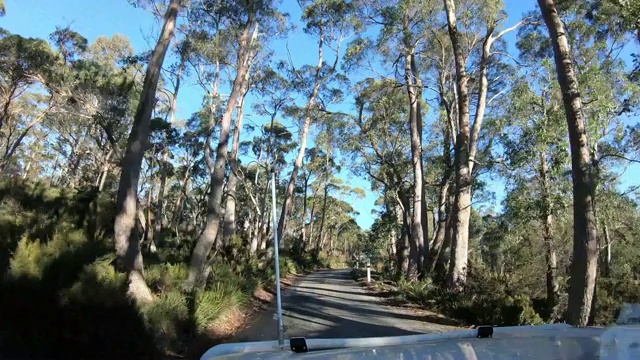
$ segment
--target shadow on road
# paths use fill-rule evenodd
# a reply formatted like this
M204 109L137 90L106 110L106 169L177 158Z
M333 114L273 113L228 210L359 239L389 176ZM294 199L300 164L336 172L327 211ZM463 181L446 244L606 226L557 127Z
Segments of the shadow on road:
M301 336L309 338L357 338L412 335L432 332L443 331L443 326L455 325L451 320L432 314L417 313L411 309L387 306L382 298L370 294L353 280L349 270L321 270L301 278L299 282L283 293L283 320L288 329L285 334L286 338ZM250 327L237 334L231 341L235 342L277 340L277 331L275 318L276 306L272 304Z

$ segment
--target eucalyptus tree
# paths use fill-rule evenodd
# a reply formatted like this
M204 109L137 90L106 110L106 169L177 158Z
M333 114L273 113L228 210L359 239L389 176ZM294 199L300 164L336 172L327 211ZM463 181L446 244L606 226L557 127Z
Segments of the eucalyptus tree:
M418 244L409 240L411 212L409 196L410 187L408 179L411 170L411 159L406 156L410 152L409 129L406 121L408 113L402 86L398 86L395 80L380 80L368 79L356 85L357 94L356 98L357 116L346 125L355 123L355 127L345 126L346 135L340 137L346 142L341 146L358 161L352 170L359 175L365 175L371 179L373 190L382 190L387 196L386 206L395 216L396 221L402 225L401 231L395 234L394 244L398 258L398 273L409 277L409 268L417 272L418 256ZM408 258L406 252L408 244L410 249Z
M602 216L609 213L597 211L606 200L601 200L600 191L606 194L615 191L616 177L620 176L620 161L627 158L625 146L631 134L624 131L624 117L637 106L637 85L630 81L626 74L625 65L620 55L626 41L624 27L602 21L608 5L600 8L595 2L576 3L562 2L556 8L553 2L539 2L546 31L536 24L531 24L521 30L518 43L522 58L527 61L556 61L557 78L562 90L571 146L574 193L574 262L572 266L572 276L569 314L571 321L581 325L588 320L592 300L597 274L598 240L596 226L604 228L610 220ZM557 30L562 30L562 38L557 41L545 33L555 34ZM558 21L562 22L562 29L557 28ZM568 48L571 43L570 55ZM594 5L597 10L594 15Z
M256 88L259 101L254 104L254 110L257 115L265 117L269 122L260 128L260 135L254 137L250 144L251 150L256 161L254 169L255 173L253 184L246 181L243 184L255 208L253 215L255 226L250 244L250 254L254 255L258 249L266 248L268 242L267 233L270 223L268 214L271 209L267 209L268 189L268 178L271 171L279 174L286 165L286 155L296 147L289 129L280 121L280 117L284 116L288 105L294 101L289 80L275 69L268 67L262 67L256 77ZM262 169L265 175L260 177ZM267 252L267 256L271 256L271 252Z
M560 92L555 83L554 72L550 61L545 61L541 66L537 66L521 80L514 84L508 100L503 105L508 108L509 122L501 139L508 168L507 173L513 186L523 188L523 183L532 182L537 186L532 186L530 200L534 215L530 218L542 224L542 235L545 253L546 271L546 295L549 309L556 308L560 295L560 287L558 278L557 243L555 232L555 220L564 212L563 195L567 193L565 183L567 179L564 175L568 166L565 138L562 134L564 119ZM522 220L529 218L521 215Z
M293 205L293 195L298 176L305 154L309 132L314 121L319 121L322 111L337 97L341 96L340 91L332 86L336 82L344 81L344 77L339 75L338 68L343 42L357 31L361 25L356 16L356 8L353 2L346 0L299 0L298 3L303 10L302 19L304 26L304 32L317 39L318 62L316 66L306 65L296 69L292 63L289 70L290 80L295 89L304 96L306 103L302 108L292 109L292 114L300 117L301 122L299 146L288 183L278 223L278 243L281 243ZM331 49L334 53L332 58L325 55L325 48ZM332 60L327 63L327 58Z
M568 307L568 321L577 326L587 326L594 296L598 262L598 250L597 227L594 204L595 197L593 183L591 156L589 151L585 128L585 123L579 86L574 68L573 61L566 32L553 0L538 0L542 15L549 31L549 35L553 47L557 76L562 92L568 128L572 162L574 229L574 244Z
M222 200L226 171L231 124L233 113L238 104L239 97L247 90L248 78L252 64L254 48L256 44L259 31L272 28L271 22L277 19L279 15L275 8L275 4L272 0L229 2L222 3L212 0L203 0L198 4L194 5L198 11L192 14L205 23L214 41L219 38L224 42L226 48L231 49L235 48L236 57L233 61L234 69L233 81L230 93L222 110L222 117L220 123L220 132L214 161L211 156L207 156L207 161L211 174L210 189L207 207L207 219L205 227L196 244L190 263L187 287L199 286L203 284L208 255L217 238L222 215Z
M138 241L132 237L132 231L136 222L138 185L143 158L148 146L151 116L154 109L157 86L165 56L174 34L178 14L181 7L181 0L171 0L170 4L165 15L165 21L147 68L140 98L122 162L122 169L116 203L117 213L114 226L116 255L128 277L128 295L139 302L147 302L152 300L153 296L145 282L143 275L144 271L143 260Z
M450 286L459 289L466 283L468 252L469 221L471 212L471 200L473 180L472 174L476 163L479 137L484 120L488 93L491 85L488 77L489 69L492 65L492 46L504 35L520 26L521 22L509 28L497 31L506 17L503 8L503 2L499 0L490 0L478 2L458 2L458 7L455 0L444 0L445 11L449 36L454 55L456 80L457 130L454 149L455 157L454 165L456 186L453 213L454 223L449 271L447 280ZM477 59L478 82L473 125L470 121L470 109L473 96L469 92L470 69L473 58Z
M410 220L410 240L411 248L416 247L417 259L416 264L410 263L410 277L416 277L428 268L429 249L427 211L424 182L423 135L423 118L427 110L423 98L423 77L425 69L425 58L419 55L431 34L430 29L436 26L437 16L433 9L436 2L429 0L398 0L391 3L377 0L361 1L366 11L364 16L368 25L380 29L376 40L362 38L352 43L351 56L360 63L364 61L363 53L373 53L381 55L385 66L394 71L398 86L403 86L406 92L406 103L409 110L407 120L410 131L413 177L412 194L409 211Z
M250 254L255 255L257 250L269 248L267 252L267 257L272 256L272 238L267 236L271 225L270 214L271 209L267 206L269 197L269 172L280 173L287 164L285 157L296 148L297 144L293 141L293 135L286 126L276 118L280 110L280 100L276 99L273 103L269 103L272 99L261 103L256 112L269 116L270 122L262 126L260 135L254 137L250 144L253 154L257 161L247 164L247 170L252 172L252 176L246 176L242 184L255 210L251 212L252 220L255 225L251 227L252 233L250 244ZM252 182L247 180L253 178Z
M0 174L10 165L15 167L14 156L22 143L32 129L47 119L50 114L58 110L67 97L67 93L63 92L68 82L64 77L58 76L58 73L71 74L71 70L67 68L61 53L52 48L47 41L40 39L25 38L1 30L0 37L1 91L2 99L0 118L0 145L2 149L0 153ZM44 92L35 91L37 87L44 87Z

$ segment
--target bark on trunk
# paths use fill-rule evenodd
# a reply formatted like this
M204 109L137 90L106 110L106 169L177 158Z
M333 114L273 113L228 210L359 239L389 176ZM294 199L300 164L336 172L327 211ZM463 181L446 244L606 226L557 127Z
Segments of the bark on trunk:
M604 260L603 264L602 275L609 278L611 269L612 251L612 242L610 237L609 228L606 221L601 225L603 225L604 239L604 246L606 247L606 251Z
M229 138L232 115L238 99L246 85L247 79L246 75L249 70L250 48L257 35L258 25L254 13L249 18L242 33L239 43L236 74L220 126L219 142L216 149L216 157L210 183L210 192L207 203L208 212L204 230L199 238L192 255L189 268L189 273L186 284L187 289L203 285L206 280L203 276L206 268L208 255L217 237L222 214L222 206L221 206L226 168Z
M411 131L411 159L413 170L413 203L411 207L413 211L411 218L411 244L415 244L417 253L416 255L417 277L423 273L423 269L425 249L429 245L424 242L424 233L422 227L423 190L422 189L423 176L422 169L422 116L420 110L421 90L417 80L418 76L413 53L407 53L405 57L405 78L409 103L409 127ZM405 16L405 32L407 32L409 27L407 16Z
M311 242L313 238L314 233L315 217L316 199L315 192L314 194L314 198L310 213L310 220L308 236L308 244L311 244ZM310 247L309 245L306 249L307 249L311 248Z
M421 108L422 86L418 71L415 62L414 45L410 43L412 36L410 28L410 16L406 12L403 18L403 33L405 57L405 78L409 109L409 122L411 142L411 152L414 184L413 191L413 196L411 224L411 244L415 244L417 248L417 269L418 275L422 274L424 270L424 261L428 243L424 242L423 219L423 177L422 148L422 119Z
M451 256L449 264L449 272L447 280L449 287L460 291L466 282L468 255L468 242L469 222L471 210L471 170L469 166L469 143L470 139L468 77L466 70L466 60L457 26L454 0L444 0L450 39L453 47L456 72L457 105L458 113L458 132L455 143L455 174L456 178L455 201L453 212L454 224L454 231L451 248Z
M573 255L570 272L571 276L568 302L567 317L568 322L575 326L587 326L594 296L598 262L598 251L597 230L594 203L595 198L591 168L591 158L588 147L578 83L575 74L568 41L562 21L559 16L553 0L538 0L542 15L548 28L553 47L556 69L558 80L563 96L563 101L567 120L572 162L574 234L573 249Z
M238 162L237 160L240 142L240 135L242 130L243 118L243 112L245 97L247 92L249 71L247 73L247 78L244 84L245 86L242 90L242 95L240 100L234 132L231 156L229 162L231 169L227 183L227 198L224 217L223 242L223 246L227 246L232 236L234 236L236 232L236 189L238 181Z
M224 217L224 221L223 238L222 242L225 246L229 244L229 239L236 234L236 188L238 184L238 148L240 145L240 129L242 126L242 119L243 113L242 108L244 105L244 96L240 102L240 107L238 110L238 118L236 121L236 127L233 133L233 142L229 164L231 168L227 182L227 202L225 206Z
M448 272L451 253L451 248L454 231L455 221L451 215L455 200L455 196L449 192L446 204L446 214L448 214L446 220L443 245L439 256L436 261L435 274L440 283L444 285L446 282Z
M443 175L443 181L440 186L438 201L438 217L437 224L432 246L429 253L429 257L427 262L428 266L427 271L429 273L433 273L435 269L437 260L440 256L445 241L445 235L447 228L447 203L450 180L450 175L448 172Z
M111 168L111 163L110 165L111 158L114 152L113 148L111 148L106 155L102 161L102 166L101 171L96 182L96 187L98 188L98 192L102 192L104 188L104 186L106 182L106 178L108 177L110 168Z
M299 248L300 249L305 250L307 241L306 236L306 222L307 206L308 198L307 194L309 182L309 177L311 177L307 174L304 179L305 179L305 181L303 199L302 223L301 230L301 242Z
M418 277L418 259L419 255L418 250L418 245L415 241L415 238L411 234L412 229L411 226L411 211L410 207L411 203L410 197L406 194L404 190L398 190L398 199L402 212L402 216L403 230L407 235L409 255L408 256L408 266L406 274L406 278L409 280L416 280Z
M155 95L162 65L167 51L174 34L177 16L181 5L181 0L172 0L167 10L162 31L151 57L145 76L141 97L137 108L122 165L122 169L119 187L117 195L117 214L114 225L116 254L119 262L128 275L128 296L138 302L149 302L154 298L144 279L143 261L138 239L131 237L132 229L134 228L137 209L137 193L142 161L149 142L149 128L152 112L155 105Z
M321 251L321 247L320 240L324 238L325 232L325 226L327 206L328 196L328 191L329 179L327 178L324 183L324 190L322 210L322 216L319 231L319 241L317 245L316 246L316 253L317 255Z
M556 305L559 298L559 286L556 275L557 269L557 259L554 242L553 221L553 215L550 196L550 184L546 154L540 153L540 176L542 184L542 194L543 202L542 221L544 225L544 231L545 255L547 266L546 280L547 294L547 301L549 309L553 309Z
M395 239L396 243L396 264L397 268L398 278L405 278L408 271L408 256L407 252L408 248L408 235L407 226L401 204L398 202L394 207L394 211L397 223L401 225L401 230L399 236Z
M154 223L152 223L152 199L153 187L155 187L155 182L154 185L149 191L147 196L147 200L146 207L147 211L145 229L145 234L144 238L142 242L147 241L148 251L154 253L158 250L155 241L155 234L156 234L154 225L155 223L155 217L154 219Z

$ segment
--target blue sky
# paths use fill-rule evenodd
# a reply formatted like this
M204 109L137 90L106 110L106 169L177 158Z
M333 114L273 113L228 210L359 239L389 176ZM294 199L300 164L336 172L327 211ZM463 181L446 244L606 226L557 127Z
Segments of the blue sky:
M127 0L5 0L8 15L0 19L0 26L12 32L25 36L45 38L59 26L69 26L92 42L101 35L110 37L116 34L127 35L137 52L148 50L155 41L159 27L158 23L150 13L130 5ZM273 45L278 57L286 59L285 44L288 42L294 64L298 67L304 64L314 64L317 60L316 42L297 28L288 38ZM354 201L353 206L359 212L358 223L364 228L368 228L375 219L371 212L374 208L374 203L379 195L371 191L369 179L358 179L345 168L340 175L348 185L368 190L366 198ZM192 82L182 88L179 100L178 116L186 117L200 108L203 93L198 84ZM536 0L506 0L508 18L505 27L511 26L521 19L521 13L535 8ZM300 11L295 0L283 0L282 9L290 14L293 22L300 18ZM496 194L496 200L485 205L489 207L499 206L501 199L504 195L504 184L500 181L494 181L491 188ZM251 107L247 106L248 122L262 124L266 120L252 115ZM342 111L349 111L352 99L347 99L346 103L340 106ZM506 36L508 43L514 44L516 31ZM291 132L297 132L297 128L292 127Z

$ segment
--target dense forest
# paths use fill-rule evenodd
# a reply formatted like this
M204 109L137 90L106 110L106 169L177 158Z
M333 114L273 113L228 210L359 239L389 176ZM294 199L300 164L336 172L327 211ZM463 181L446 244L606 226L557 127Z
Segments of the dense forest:
M640 302L640 123L637 119L640 88L640 2L617 0L539 0L517 19L509 18L502 0L130 0L130 4L154 15L159 26L148 51L134 49L126 35L101 36L91 42L71 27L60 26L46 38L31 38L0 28L0 349L0 355L10 357L149 357L186 352L187 344L205 333L224 340L230 326L251 304L255 290L271 287L275 278L274 247L279 247L282 275L323 267L350 267L362 256L369 257L379 276L397 287L403 297L471 324L513 325L563 321L578 326L611 323L623 302ZM288 44L288 35L302 28L315 61L301 66L291 59L299 44ZM370 192L377 196L370 229L360 227L356 205ZM199 110L183 118L177 111L189 86L204 94ZM8 18L13 10L0 1L0 14ZM298 6L301 17L293 18L284 8Z

